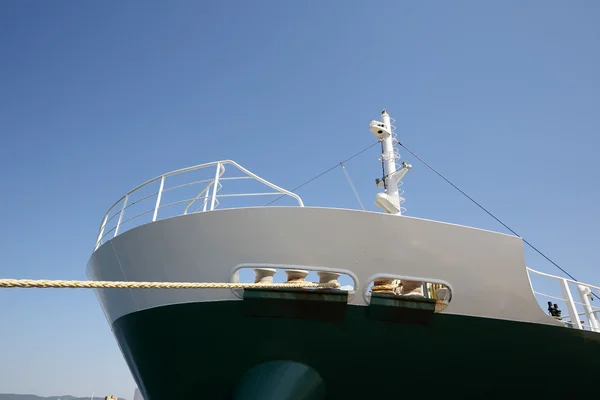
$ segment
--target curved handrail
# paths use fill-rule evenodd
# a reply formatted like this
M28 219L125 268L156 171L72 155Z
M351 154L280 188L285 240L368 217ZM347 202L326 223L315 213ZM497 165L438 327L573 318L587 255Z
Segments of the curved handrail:
M536 296L541 296L545 298L564 303L568 315L556 314L556 318L577 329L588 329L593 332L600 332L600 322L598 315L600 308L591 305L589 296L595 295L592 290L600 291L600 287L582 282L545 273L526 267L532 291ZM531 273L558 281L560 288L561 295L552 295L539 291L534 288L531 279ZM575 300L569 284L575 284L576 288L575 292L578 296L580 301ZM587 323L581 320L584 315ZM580 308L584 312L579 312ZM545 308L540 304L543 310Z
M539 275L555 279L561 281L566 281L573 284L582 285L591 288L593 288L600 291L600 287L579 281L574 280L561 277L541 272L528 267L526 267L527 270L531 272L535 273Z
M105 236L114 231L113 238L119 234L119 229L122 224L143 215L153 212L153 216L152 221L156 221L159 209L181 203L188 202L188 207L185 208L184 214L186 214L190 205L197 200L203 194L207 195L212 190L210 210L213 210L217 203L217 197L246 196L285 195L289 196L295 199L300 207L305 207L302 199L296 194L278 186L260 177L232 160L221 160L197 165L176 170L155 177L133 188L115 202L107 211L102 221L96 243L95 250L101 245ZM220 180L234 180L237 179L253 179L276 191L278 193L246 193L230 195L218 195L216 194L219 189ZM217 170L214 179L193 182L168 188L163 187L167 177L216 166ZM203 182L208 184L195 198L173 202L165 205L161 205L161 200L163 192L184 186L196 184ZM147 210L123 221L123 215L128 208L153 196L157 196L156 203L153 209ZM143 197L129 204L127 204L131 195L140 190L160 180L160 187L158 191ZM244 177L221 178L225 170L224 165L232 165L247 176ZM108 222L114 219L118 215L119 217L115 227L106 232L105 231ZM111 215L116 209L121 204L121 210ZM206 211L206 199L205 204L204 211Z

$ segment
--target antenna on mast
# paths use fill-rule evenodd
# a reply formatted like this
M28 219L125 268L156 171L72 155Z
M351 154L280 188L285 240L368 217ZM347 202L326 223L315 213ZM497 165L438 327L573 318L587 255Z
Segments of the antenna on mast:
M370 131L379 139L382 144L382 154L380 158L383 168L383 175L382 179L376 179L377 187L383 187L384 191L376 194L375 205L379 207L388 214L401 215L403 210L401 206L405 199L401 195L399 188L402 177L413 167L409 164L403 161L401 170L396 170L396 162L400 157L400 153L394 148L393 133L394 126L391 123L391 119L385 108L382 112L380 121L374 120L370 122Z

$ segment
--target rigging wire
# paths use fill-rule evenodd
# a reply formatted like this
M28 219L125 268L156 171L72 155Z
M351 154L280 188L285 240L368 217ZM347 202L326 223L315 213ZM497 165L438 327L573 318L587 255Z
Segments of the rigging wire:
M380 142L378 140L367 147L351 156L339 163L333 166L319 174L301 184L293 189L290 190L290 192L294 192L304 186L313 181L330 172L344 163L345 163L365 152ZM265 206L269 205L282 198L287 195L284 194L277 197L273 200L269 202L264 205Z
M524 238L493 214L458 187L450 181L421 158L399 141L397 139L396 142L418 160L462 194L481 209L493 218L513 234L519 237L531 248L548 261L573 280L579 282L574 276L570 274L532 244ZM593 291L592 293L596 298L600 299Z
M560 266L535 246L520 235L514 230L462 190L434 168L397 139L393 139L402 147L437 175L449 184L504 227L516 236L520 237L523 242L574 281L579 282L576 278ZM293 192L308 184L324 175L341 166L361 206L364 211L364 207L347 172L344 167L345 163L370 149L380 142L379 140L370 145L339 163L331 167L289 191ZM286 196L284 194L265 204L265 207ZM591 292L593 296L600 299L600 297L593 292Z
M343 163L344 162L340 162L341 167L354 193L356 198L360 205L362 210L363 210L364 212L365 208L354 185Z

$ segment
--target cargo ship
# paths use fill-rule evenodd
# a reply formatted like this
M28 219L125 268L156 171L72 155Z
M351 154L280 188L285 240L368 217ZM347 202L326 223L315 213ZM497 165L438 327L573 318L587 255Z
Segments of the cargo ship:
M412 165L401 162L393 121L385 110L368 128L381 144L382 176L377 179L376 211L308 206L296 193L273 184L231 160L216 161L165 173L132 189L111 206L103 218L87 270L89 280L173 282L256 282L257 286L244 289L96 289L97 297L134 379L146 400L233 399L345 399L456 396L463 398L507 398L525 394L547 399L579 395L580 390L591 390L600 367L600 326L593 301L600 287L532 270L526 264L522 237L406 215L401 184ZM335 285L331 287L269 287L269 282L309 282ZM531 286L540 279L546 280L545 288L556 287L558 294L545 294Z

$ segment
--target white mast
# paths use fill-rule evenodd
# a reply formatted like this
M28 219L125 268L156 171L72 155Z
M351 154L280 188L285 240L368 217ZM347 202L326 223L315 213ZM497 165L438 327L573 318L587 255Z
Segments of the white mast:
M376 179L377 186L384 188L384 192L376 194L375 205L379 207L388 214L401 215L402 209L400 205L404 200L400 195L398 187L403 176L411 169L411 165L403 162L401 170L396 170L396 162L400 157L399 153L394 146L394 140L390 116L384 108L380 121L374 120L370 122L370 130L382 143L382 152L381 159L383 167L383 176L382 180Z

